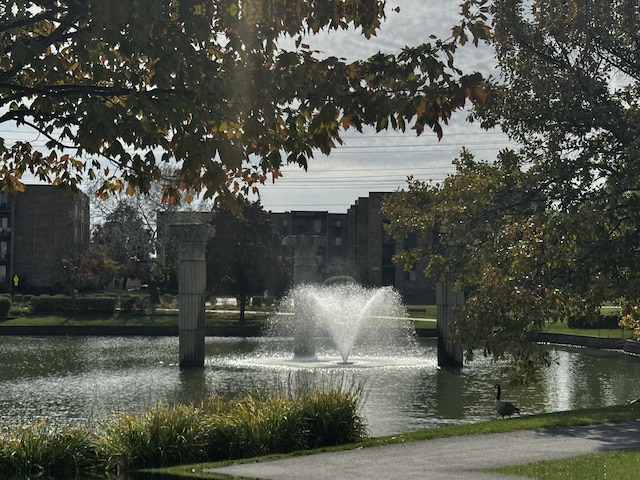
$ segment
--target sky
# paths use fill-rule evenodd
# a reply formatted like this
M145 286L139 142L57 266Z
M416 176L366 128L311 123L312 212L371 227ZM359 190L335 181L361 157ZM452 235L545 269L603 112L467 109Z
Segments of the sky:
M466 122L467 112L461 111L454 114L451 122L444 129L444 137L438 142L436 135L428 129L418 137L411 129L405 133L390 131L376 132L371 128L362 134L349 130L343 134L344 145L338 147L328 156L318 154L310 161L306 172L294 164L283 169L283 177L260 188L260 199L265 209L275 212L298 210L312 210L344 213L359 198L373 191L391 192L405 186L408 175L423 181L440 181L454 171L452 160L457 157L463 146L482 159L494 159L499 150L512 145L500 131L484 131L476 124ZM387 0L386 19L376 37L367 40L357 32L351 31L322 34L305 40L310 47L348 60L363 59L378 52L398 53L404 45L416 45L429 41L429 35L434 34L443 39L450 35L451 27L458 23L459 0ZM457 52L456 60L463 69L483 72L484 76L495 73L495 61L491 50L488 46L475 47L470 45Z
M328 157L317 151L306 172L295 164L282 169L283 177L260 187L260 200L266 210L276 212L299 210L310 210L343 213L360 197L366 196L371 192L391 192L404 187L408 176L425 181L440 181L453 171L452 162L464 146L480 159L493 160L499 150L512 145L500 131L485 131L466 121L467 112L461 111L454 114L449 124L444 126L444 137L439 141L433 132L427 129L418 137L412 129L404 133L389 130L378 133L368 128L361 134L352 129L342 134L344 145L336 147ZM406 45L414 46L428 41L431 34L444 39L450 36L451 27L460 21L458 13L460 0L386 0L386 19L375 37L368 40L355 30L326 32L304 39L310 48L351 61L366 58L378 52L397 53ZM495 61L491 49L486 46L475 47L470 45L456 52L456 62L465 72L478 71L486 75L495 73ZM8 126L2 126L0 136L10 141L20 139L27 140L36 145L46 142L31 130L4 130ZM35 183L26 178L27 183Z

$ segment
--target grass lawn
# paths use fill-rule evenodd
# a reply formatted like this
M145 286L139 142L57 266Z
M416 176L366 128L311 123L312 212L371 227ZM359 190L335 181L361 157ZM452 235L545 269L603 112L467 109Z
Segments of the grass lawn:
M588 454L561 460L536 462L522 465L503 467L492 471L510 475L515 475L537 479L554 480L598 480L602 479L633 480L637 479L640 471L640 451L634 450L627 451L616 451Z
M632 330L619 328L613 329L581 328L569 328L566 322L548 322L546 327L545 332L554 333L574 335L584 335L605 338L611 338L632 339L634 336Z
M18 326L77 326L89 325L98 326L178 326L178 314L168 315L143 315L121 314L110 315L106 314L83 314L81 315L31 315L18 317L2 321L0 319L0 327L13 325ZM208 315L205 320L206 325L214 326L219 325L238 325L238 312L227 312ZM264 323L268 317L267 313L246 313L246 325L254 325Z

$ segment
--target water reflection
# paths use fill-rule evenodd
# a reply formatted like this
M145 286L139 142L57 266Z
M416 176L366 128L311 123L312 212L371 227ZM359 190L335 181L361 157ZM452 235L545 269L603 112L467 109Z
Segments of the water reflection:
M176 364L178 345L177 338L118 337L3 337L0 352L0 401L3 407L0 413L0 427L15 425L46 417L54 424L73 424L92 425L122 411L138 413L151 405L196 402L210 394L232 395L258 388L278 388L293 369L280 339L260 339L208 338L206 342L206 364L202 369L180 370ZM354 352L355 365L343 366L327 361L323 370L364 382L368 397L363 410L371 435L386 435L449 423L474 422L496 417L493 411L493 383L506 383L500 372L500 367L481 357L459 371L438 369L435 364L435 341L422 341L418 351L380 357L360 357ZM518 404L524 414L624 403L640 396L640 359L613 352L563 347L549 347L554 363L545 371L540 384L515 389L504 385L504 398ZM296 370L310 370L310 365L296 364Z

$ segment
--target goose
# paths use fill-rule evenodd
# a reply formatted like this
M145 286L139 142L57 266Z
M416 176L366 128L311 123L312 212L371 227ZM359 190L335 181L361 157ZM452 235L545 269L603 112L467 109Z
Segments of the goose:
M494 387L497 391L495 402L495 409L503 418L506 416L511 417L515 413L521 414L519 408L513 404L509 402L503 401L500 398L501 392L501 388L499 384L495 384Z

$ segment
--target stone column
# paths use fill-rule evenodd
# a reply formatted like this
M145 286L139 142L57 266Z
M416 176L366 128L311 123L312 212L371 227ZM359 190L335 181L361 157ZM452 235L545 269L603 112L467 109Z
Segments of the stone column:
M294 260L293 277L293 285L318 283L317 264L316 253L321 236L313 235L292 235L284 238L283 243L287 246L292 247ZM308 310L305 305L296 305L294 312L294 357L299 358L310 358L315 357L316 338L316 319ZM295 299L298 303L304 301L300 298Z
M293 281L294 285L305 284L311 284L318 283L317 264L317 260L316 255L321 236L315 235L294 235L285 237L283 241L284 245L292 247L294 260L293 277Z
M179 259L178 277L179 323L179 367L202 367L204 363L205 313L206 277L206 267L205 254L207 241L214 233L214 228L208 224L170 224L170 232L172 239L178 247Z
M443 367L463 367L463 353L462 348L451 341L451 330L455 321L456 307L460 306L464 304L464 293L454 289L454 282L452 278L447 278L447 282L437 285L436 290L437 318L438 342L437 348L438 356L438 366Z

